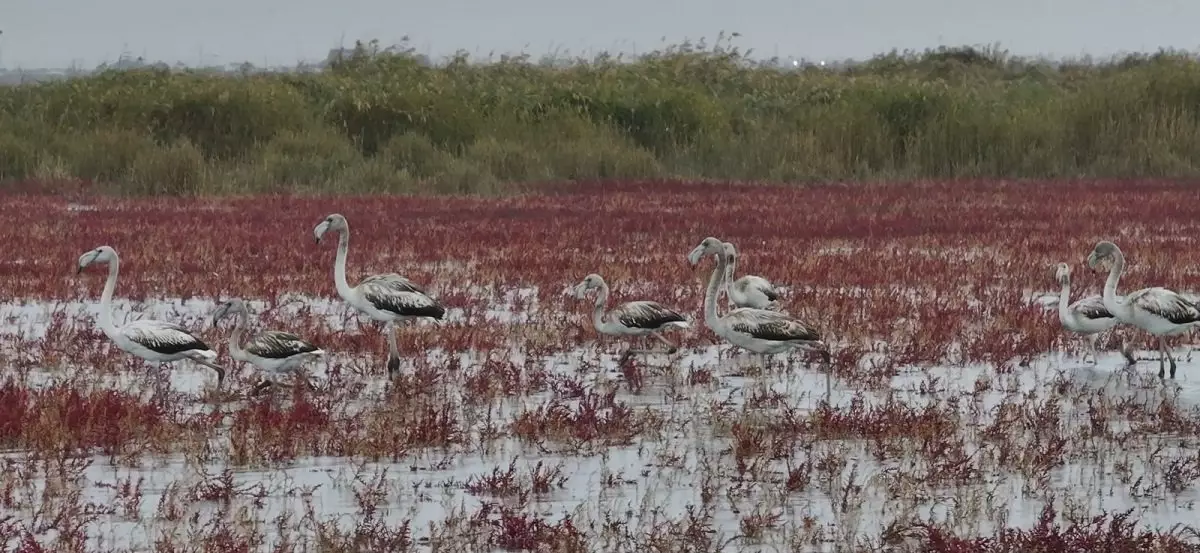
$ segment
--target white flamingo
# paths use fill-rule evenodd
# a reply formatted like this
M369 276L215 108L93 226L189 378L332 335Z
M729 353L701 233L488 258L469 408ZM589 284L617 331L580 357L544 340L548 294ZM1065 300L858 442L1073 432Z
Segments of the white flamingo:
M740 308L732 310L722 317L717 314L717 298L729 260L725 253L722 240L709 236L688 254L688 260L693 265L698 264L703 256L715 254L718 263L710 277L703 307L706 325L716 334L733 344L758 354L774 354L796 349L817 352L828 366L830 359L829 348L821 338L819 330L814 326L787 314L769 310L750 308ZM828 369L826 374L827 394L831 387Z
M1160 356L1159 378L1164 377L1164 360L1170 361L1170 378L1175 379L1176 362L1169 352L1165 342L1166 337L1182 334L1200 325L1200 306L1176 292L1160 287L1143 288L1127 294L1122 298L1117 296L1116 289L1125 264L1123 252L1111 241L1100 241L1086 259L1089 267L1094 269L1103 261L1110 262L1110 271L1104 288L1103 305L1122 322L1139 328L1157 337Z
M691 326L685 316L657 302L649 301L633 301L621 304L605 312L610 290L603 278L597 274L590 274L574 287L574 293L577 299L583 299L589 290L598 290L596 301L592 316L593 323L597 331L603 334L617 336L652 336L665 344L669 347L668 354L677 353L677 346L660 333L671 328L687 329ZM629 349L624 354L619 363L623 364L633 353L647 353L647 350L637 350Z
M736 249L732 243L724 242L725 255L729 257L729 263L725 280L728 284L727 293L730 303L735 307L750 307L760 309L778 309L778 293L770 282L762 277L755 275L745 275L734 280L738 257Z
M272 330L267 330L254 335L243 348L240 344L243 332L248 323L248 310L243 300L235 298L221 304L213 313L212 322L214 328L220 320L231 314L237 314L237 321L228 343L230 356L237 361L250 363L269 375L252 390L251 395L257 395L267 388L278 383L275 379L285 374L297 374L305 362L323 357L325 352L320 348L292 333ZM314 387L305 377L302 381L311 391Z
M1057 303L1059 320L1064 329L1088 338L1093 364L1097 364L1097 341L1099 334L1114 327L1121 322L1105 307L1102 295L1092 295L1070 303L1070 267L1065 263L1058 263L1056 273L1056 280L1062 288ZM1136 362L1127 349L1122 348L1122 353L1131 364ZM1086 352L1083 358L1086 362Z
M101 246L79 256L77 274L94 263L108 263L108 276L102 293L99 318L99 326L106 336L123 351L149 361L165 364L187 359L213 369L217 374L217 388L221 386L226 373L225 369L215 363L217 354L195 335L177 324L161 321L144 319L132 321L122 326L114 326L111 303L119 273L119 257L115 249L109 246Z
M315 241L319 244L326 231L340 232L334 270L335 285L339 296L353 307L373 320L387 326L389 353L387 365L389 377L395 377L399 370L399 355L395 332L395 323L421 318L440 320L444 317L445 309L439 302L410 280L394 273L381 274L365 277L357 286L351 287L346 280L346 261L350 231L345 217L336 213L328 216L314 228Z

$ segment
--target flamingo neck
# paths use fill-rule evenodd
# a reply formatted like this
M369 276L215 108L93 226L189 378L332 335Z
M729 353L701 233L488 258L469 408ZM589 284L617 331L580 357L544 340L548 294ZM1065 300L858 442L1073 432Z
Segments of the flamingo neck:
M349 228L347 227L339 233L338 246L335 262L334 272L335 284L338 293L345 301L350 301L353 294L353 290L347 282L346 273L346 260L348 251L349 233Z
M601 281L600 285L598 289L597 297L592 316L593 323L598 332L605 332L607 329L607 325L604 319L604 313L606 309L610 290L606 282Z
M726 268L724 274L724 281L722 287L724 290L731 308L735 305L733 294L734 292L733 285L737 262L736 259L731 259Z
M1118 250L1114 255L1114 260L1104 287L1103 296L1103 300L1107 308L1116 315L1115 310L1119 307L1123 307L1117 302L1116 295L1116 290L1119 280L1124 268L1125 261L1122 253Z
M720 332L721 325L717 310L717 297L721 287L724 275L727 269L727 260L723 254L717 254L717 264L710 276L708 287L704 303L704 313L706 325L715 332Z
M244 351L240 345L242 335L247 324L247 315L245 311L239 311L234 329L230 337L228 345L229 346L230 356L239 361L246 361L246 356Z
M99 317L99 325L102 331L111 339L115 339L116 332L116 328L113 321L111 304L119 272L119 259L115 255L108 265L108 276L101 297L101 311Z
M1070 284L1069 279L1063 281L1058 304L1058 312L1061 323L1065 325L1072 323L1072 317L1068 308L1070 295Z

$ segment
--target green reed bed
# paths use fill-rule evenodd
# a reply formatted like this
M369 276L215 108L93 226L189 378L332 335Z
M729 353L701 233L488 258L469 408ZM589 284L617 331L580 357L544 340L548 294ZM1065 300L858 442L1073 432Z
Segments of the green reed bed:
M86 179L125 194L210 194L269 192L352 192L497 193L519 189L522 183L575 179L661 177L783 181L872 180L933 177L1200 176L1200 63L1188 54L1164 52L1097 63L1054 63L1013 58L997 51L967 48L885 55L848 67L804 66L792 71L753 61L735 48L681 45L630 60L607 57L551 63L522 57L476 64L460 57L430 66L408 51L384 52L364 45L320 72L263 72L219 73L162 69L108 70L73 79L0 88L0 181Z

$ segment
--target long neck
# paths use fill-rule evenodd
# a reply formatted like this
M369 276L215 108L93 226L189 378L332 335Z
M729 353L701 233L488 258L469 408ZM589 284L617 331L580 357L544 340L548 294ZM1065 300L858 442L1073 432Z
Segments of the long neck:
M346 261L348 249L349 231L348 227L339 233L338 247L335 262L334 274L336 290L342 298L348 301L352 293L352 289L347 281L346 274Z
M1070 286L1069 278L1063 280L1058 305L1058 312L1061 323L1067 324L1071 319L1071 315L1069 310Z
M237 321L228 343L230 354L234 359L241 361L245 361L245 352L240 346L242 335L247 324L247 315L245 311L238 312Z
M734 308L735 304L732 295L732 287L734 280L737 261L734 258L729 260L728 264L724 272L724 279L721 288L725 292L730 308Z
M604 319L604 313L606 309L608 298L610 291L608 286L605 282L601 282L598 292L597 297L592 316L593 324L598 331L604 331L606 325Z
M115 335L116 329L113 321L111 304L119 272L119 258L114 257L109 263L109 270L107 279L102 293L101 302L101 312L99 318L99 324L102 331L111 338Z
M1116 290L1125 262L1122 254L1118 251L1114 256L1114 260L1104 287L1104 302L1116 303Z
M716 266L711 274L704 303L705 324L715 331L719 327L720 323L717 311L717 296L719 292L727 266L727 261L724 255L717 255L718 261Z

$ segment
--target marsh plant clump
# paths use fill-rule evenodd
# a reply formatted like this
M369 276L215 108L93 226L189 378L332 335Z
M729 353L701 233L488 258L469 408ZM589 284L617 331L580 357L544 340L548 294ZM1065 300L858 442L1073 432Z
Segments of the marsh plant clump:
M364 43L317 71L223 73L155 67L109 70L61 81L0 87L0 180L79 178L128 195L277 192L504 192L524 190L526 182L664 177L771 181L884 180L900 178L1055 178L1067 176L1164 177L1200 175L1200 64L1191 53L1166 51L1099 62L1020 59L995 48L941 48L920 53L887 53L858 64L784 68L751 57L725 35L710 43L676 45L630 59L604 55L581 59L514 56L478 61L463 55L431 64L407 47L382 49Z
M0 241L14 245L0 261L0 447L0 540L18 551L683 551L1200 552L1194 511L1200 477L1200 398L1187 335L1170 339L1181 362L1178 380L1159 380L1148 362L1123 370L1117 347L1125 340L1146 359L1146 336L1121 326L1101 338L1097 365L1080 361L1087 341L1066 334L1036 298L1056 291L1055 264L1073 265L1076 294L1097 293L1103 277L1081 267L1097 240L1117 240L1129 258L1123 290L1159 284L1189 294L1200 280L1200 207L1191 184L1156 180L1008 181L970 180L803 187L687 183L663 180L556 184L515 197L248 197L193 199L125 199L82 192L9 194L1 209ZM308 366L315 390L299 386L250 397L255 374L234 364L220 391L204 367L180 364L165 372L122 354L94 326L101 276L71 271L71 262L98 243L114 244L124 255L114 319L147 316L179 322L217 348L226 364L228 329L209 325L210 312L231 296L243 298L256 315L250 326L293 331L328 351L327 359ZM713 235L738 245L741 272L768 276L781 287L783 309L819 324L831 349L832 394L825 396L823 365L781 355L763 360L716 344L699 316L708 267L694 268L684 257L701 238ZM332 247L313 244L310 229L336 206L354 225L348 279L394 270L426 286L448 309L442 323L401 325L401 374L387 383L384 335L335 296ZM626 343L594 332L589 303L569 293L584 275L604 272L617 302L638 299L668 300L696 323L679 334L680 352L640 355L618 367Z

